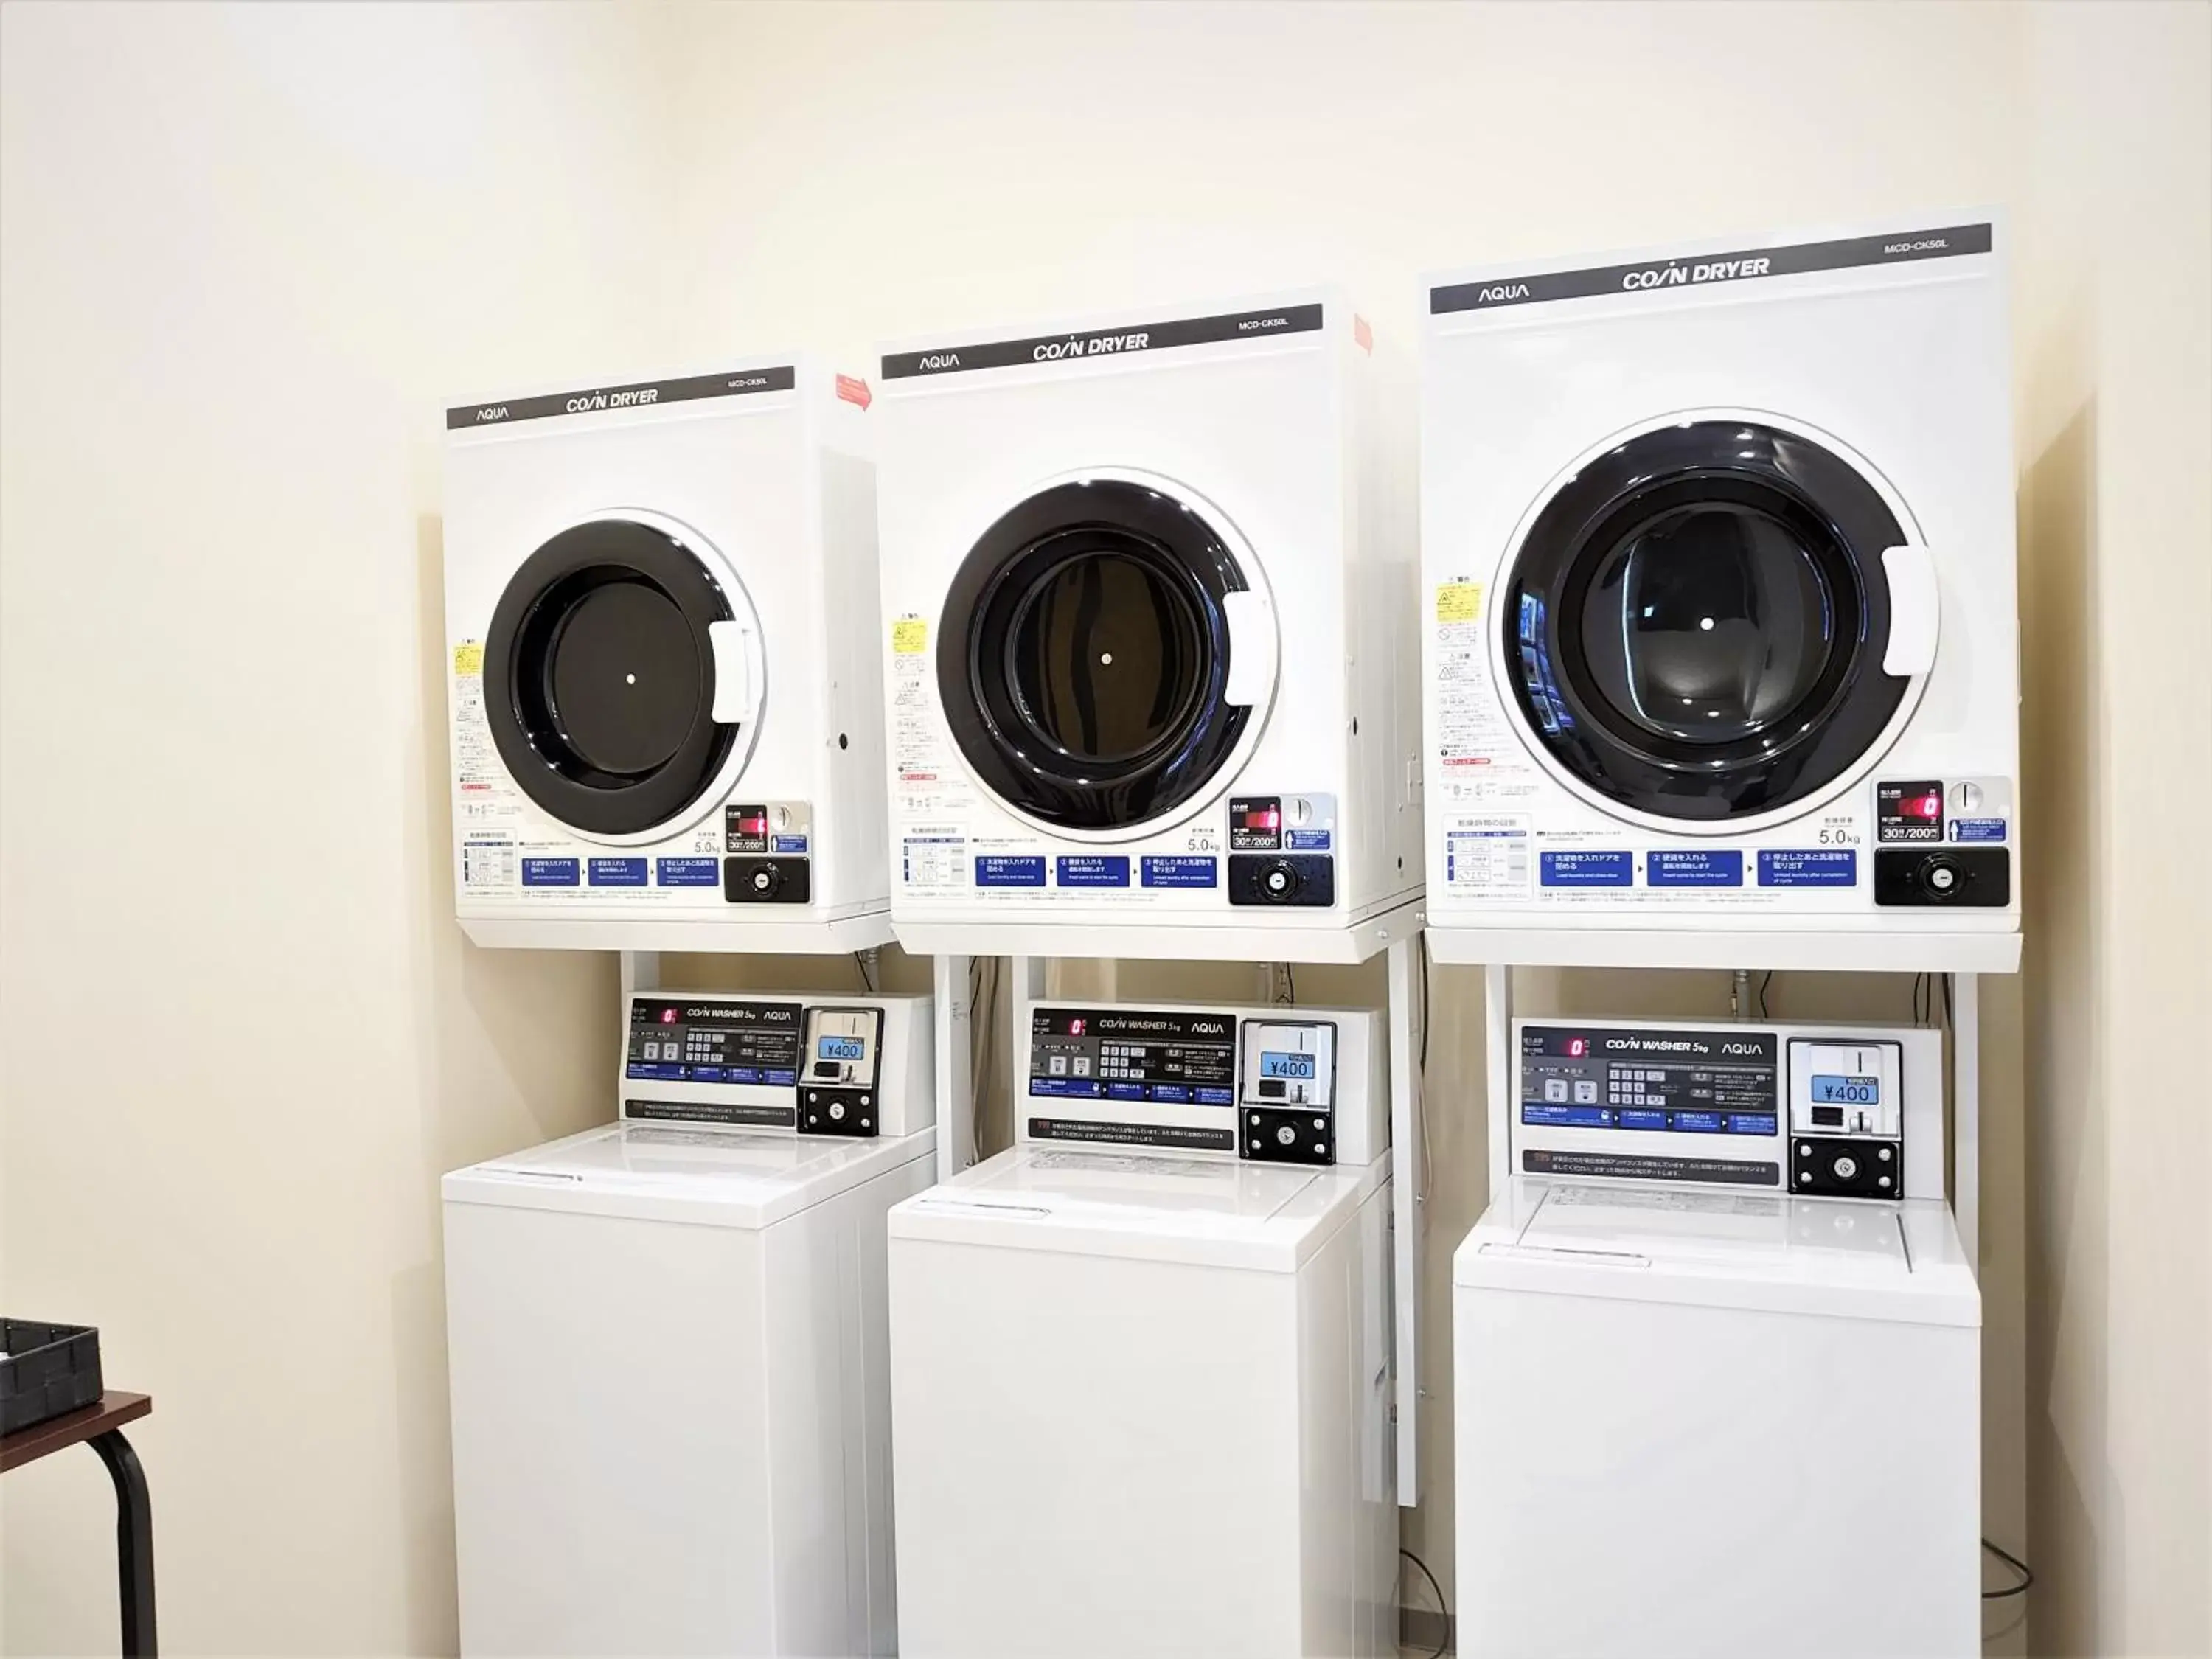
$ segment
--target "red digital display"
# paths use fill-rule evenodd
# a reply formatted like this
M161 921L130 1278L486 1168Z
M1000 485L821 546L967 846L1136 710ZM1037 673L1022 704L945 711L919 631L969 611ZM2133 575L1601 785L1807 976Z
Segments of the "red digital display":
M767 832L768 820L765 815L742 817L739 821L742 832L750 836L761 836Z
M1929 794L1903 798L1899 804L1899 813L1905 816L1931 820L1940 818L1942 811L1941 795Z
M659 1016L659 1023L665 1024L677 1024L678 1016L677 1009L672 1006L662 1008Z
M1243 827L1248 830L1272 831L1279 829L1280 823L1280 811L1275 807L1245 812L1243 816Z
M1565 1047L1567 1057L1577 1059L1586 1057L1589 1052L1589 1040L1583 1037L1568 1038Z

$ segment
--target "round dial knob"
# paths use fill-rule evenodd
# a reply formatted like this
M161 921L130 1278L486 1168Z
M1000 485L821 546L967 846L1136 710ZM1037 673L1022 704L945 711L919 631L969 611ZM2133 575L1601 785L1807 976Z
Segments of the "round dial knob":
M1931 897L1939 901L1949 899L1956 896L1964 884L1965 872L1956 860L1947 854L1937 854L1923 863L1919 872L1920 884Z
M784 875L780 867L771 861L756 866L748 878L752 891L760 897L771 897L781 890L784 883Z
M1295 1128L1289 1125L1285 1125L1277 1129L1276 1135L1279 1144L1287 1146L1296 1141L1297 1134Z
M1278 860L1268 863L1260 872L1259 886L1262 896L1271 902L1285 902L1294 898L1304 885L1304 879L1296 868L1285 861Z

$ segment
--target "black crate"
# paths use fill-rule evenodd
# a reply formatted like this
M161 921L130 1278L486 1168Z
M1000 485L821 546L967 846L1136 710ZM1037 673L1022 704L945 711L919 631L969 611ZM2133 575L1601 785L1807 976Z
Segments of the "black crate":
M0 1320L0 1350L8 1357L0 1363L0 1433L12 1433L99 1401L104 1391L97 1329L13 1319Z

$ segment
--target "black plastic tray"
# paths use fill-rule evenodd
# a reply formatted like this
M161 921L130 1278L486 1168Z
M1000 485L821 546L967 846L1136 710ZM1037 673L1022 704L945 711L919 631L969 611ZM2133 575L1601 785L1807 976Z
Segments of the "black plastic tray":
M104 1390L97 1328L11 1319L0 1320L0 1350L8 1357L0 1363L0 1434L10 1434L99 1401Z

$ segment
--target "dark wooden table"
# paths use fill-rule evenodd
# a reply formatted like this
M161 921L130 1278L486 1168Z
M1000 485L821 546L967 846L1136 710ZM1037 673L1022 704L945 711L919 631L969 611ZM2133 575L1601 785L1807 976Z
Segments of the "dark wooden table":
M88 1443L108 1469L117 1492L118 1571L121 1609L122 1652L131 1659L157 1655L150 1505L143 1466L121 1431L123 1425L150 1414L153 1402L149 1395L109 1391L95 1404L0 1437L0 1473L81 1443Z

